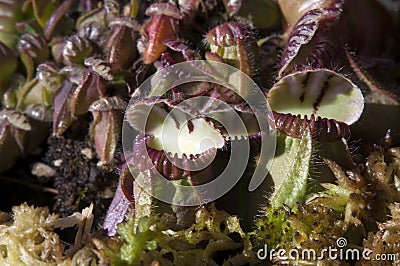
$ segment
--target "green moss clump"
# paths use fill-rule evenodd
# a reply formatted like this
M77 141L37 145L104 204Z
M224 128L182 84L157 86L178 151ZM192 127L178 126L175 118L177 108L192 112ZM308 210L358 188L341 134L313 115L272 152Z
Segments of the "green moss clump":
M323 249L335 244L340 237L346 237L349 241L348 245L361 245L361 241L360 237L363 233L360 219L365 215L366 202L369 194L366 190L366 185L362 176L354 171L349 171L345 172L341 167L332 161L325 160L336 177L336 184L322 184L326 190L321 192L308 195L307 200L302 204L297 204L290 208L286 206L275 209L270 205L266 206L262 209L262 213L256 222L256 230L250 234L250 238L256 249L262 249L266 244L269 249L283 249L288 250L297 249L301 255L301 251L312 249L319 255ZM288 261L300 265L306 264L308 262L302 261ZM273 263L284 263L278 258L273 258ZM328 263L328 256L319 263Z
M186 229L181 229L177 228L176 221L172 216L167 214L141 218L138 223L137 227L134 226L134 219L131 219L119 226L118 233L124 242L119 251L109 252L111 263L114 265L152 265L152 263L158 263L158 265L220 265L224 263L227 265L239 265L258 262L252 250L252 246L241 228L237 217L228 215L226 212L217 210L213 205L208 207L201 207L196 213L196 221L192 226Z
M57 215L50 213L48 207L33 207L24 203L20 205L12 208L13 214L12 219L3 213L0 213L0 265L37 265L41 266L62 265L96 265L101 263L106 260L101 250L93 243L100 243L92 240L94 239L90 234L93 218L92 212L93 206L86 208L80 213L75 213L69 217L61 218ZM60 228L74 227L76 224L78 228L75 238L77 242L66 250L59 236L54 230Z
M0 225L0 265L54 265L63 261L63 246L60 242L58 235L53 230L58 218L58 215L50 214L48 208L37 208L31 207L25 204L13 207L13 222L8 225Z

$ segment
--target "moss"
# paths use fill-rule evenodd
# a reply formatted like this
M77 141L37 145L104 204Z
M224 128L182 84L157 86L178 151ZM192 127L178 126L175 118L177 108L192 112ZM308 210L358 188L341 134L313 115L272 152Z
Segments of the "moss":
M0 264L5 265L19 265L23 264L28 265L54 265L62 261L62 253L63 247L60 242L58 235L53 230L58 217L57 215L50 214L48 208L34 208L24 204L17 207L13 207L13 222L9 225L1 225L0 230L0 245L1 249Z
M176 220L167 214L149 217L144 217L139 220L137 228L134 227L134 219L131 219L119 226L118 233L123 240L123 244L118 252L109 252L112 264L119 265L149 265L152 263L158 263L162 265L220 265L225 262L228 265L238 265L257 262L255 255L251 250L251 245L241 228L237 217L228 215L226 212L217 210L213 205L208 207L201 207L196 213L196 221L190 228L182 230L173 230L170 228L177 228Z
M260 216L256 221L256 230L250 234L250 238L256 249L262 248L266 245L271 248L282 248L286 250L297 249L301 254L301 250L312 249L319 255L323 249L335 244L338 238L342 237L346 237L350 240L350 244L359 245L358 238L353 236L362 234L361 217L365 217L365 212L366 202L369 196L366 190L366 184L363 177L355 171L345 171L338 165L332 161L325 160L327 164L335 175L337 184L322 184L326 189L321 192L308 195L307 200L302 204L298 203L291 208L284 206L278 209L274 208L270 205L264 207ZM273 258L274 263L297 263L301 265L307 262L301 261L289 261L278 258ZM325 265L329 261L325 258L319 262Z
M363 247L370 251L369 256L370 260L365 257L363 261L363 265L375 265L374 259L378 258L377 255L382 258L387 258L387 262L396 265L400 264L400 237L399 239L400 231L400 203L394 203L389 205L391 217L389 220L383 223L378 223L379 231L375 233L371 232L368 234L368 238L364 240Z
M102 253L100 249L96 248L92 241L93 239L90 233L93 220L93 216L92 212L93 206L84 209L81 213L77 213L65 218L60 218L59 215L51 214L47 207L37 207L29 206L25 203L18 206L14 206L12 210L13 212L11 219L2 213L0 227L0 265L43 265L47 266L54 265L97 265L101 258ZM75 226L79 229L75 230L75 243L67 248L54 229L61 228L62 229Z

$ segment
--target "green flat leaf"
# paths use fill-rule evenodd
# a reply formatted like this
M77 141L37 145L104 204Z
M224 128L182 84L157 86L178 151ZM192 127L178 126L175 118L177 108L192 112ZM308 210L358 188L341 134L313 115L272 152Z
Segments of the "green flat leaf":
M50 1L46 0L34 0L32 1L33 5L34 13L36 19L39 24L43 27L46 25L47 21L53 13L55 9L56 9L54 4Z
M17 0L10 1L0 1L0 42L2 42L10 48L14 50L16 46L19 36L16 30L15 24L22 19L22 5L23 1Z
M277 140L277 155L274 160L271 168L270 173L275 184L275 190L270 199L271 204L274 209L281 208L283 204L284 204L292 208L296 202L301 202L306 194L307 182L309 175L310 164L312 151L312 140L311 136L308 132L302 139L298 139L286 136L282 134ZM282 148L282 152L279 156L280 148Z
M0 56L1 60L0 65L0 92L2 92L2 85L3 85L8 82L12 74L13 74L17 67L17 58L13 51L6 45L1 41L0 42Z
M236 14L229 14L232 15L236 15L243 18L251 20L254 25L258 29L263 29L267 28L272 27L277 24L280 17L279 9L275 1L267 0L254 0L252 1L242 1L240 8ZM223 2L226 4L226 1Z
M139 8L139 0L131 0L130 6L131 10L131 17L136 18L138 14Z

